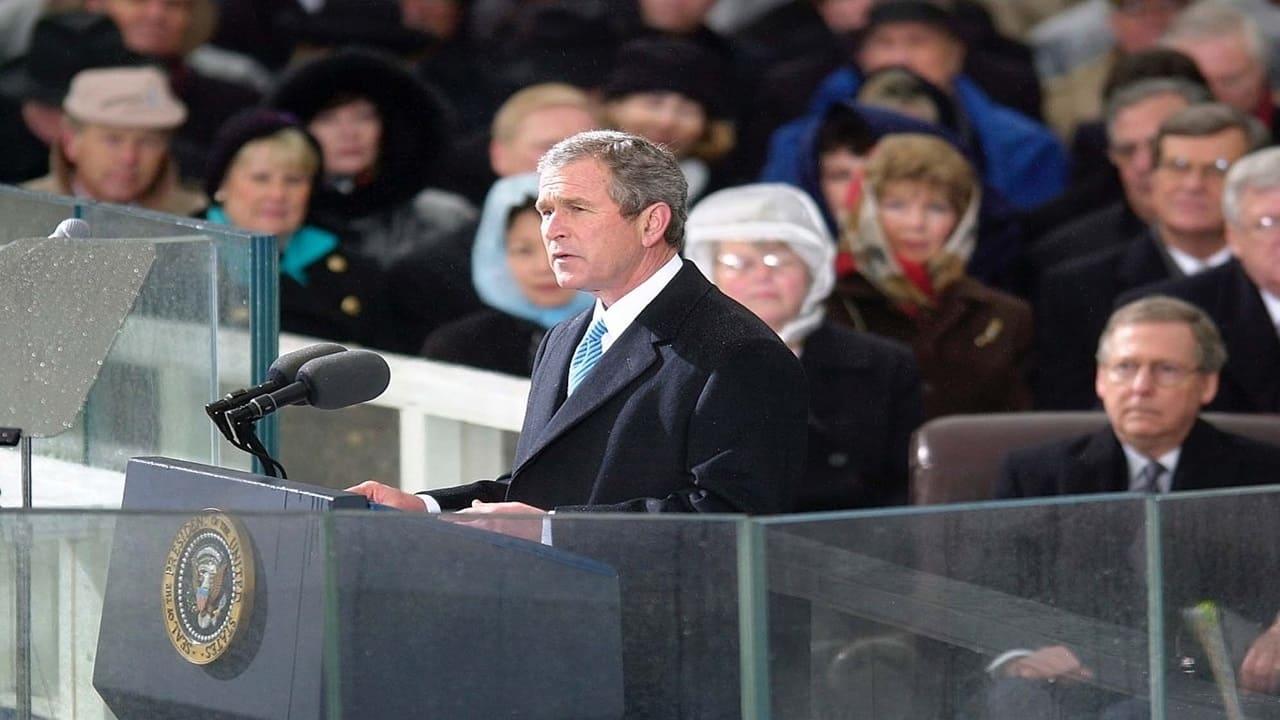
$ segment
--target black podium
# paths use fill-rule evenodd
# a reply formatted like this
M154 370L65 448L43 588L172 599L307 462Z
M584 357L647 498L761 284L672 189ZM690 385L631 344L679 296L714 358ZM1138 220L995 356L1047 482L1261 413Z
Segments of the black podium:
M624 714L618 576L609 566L548 547L457 525L428 516L391 512L315 512L366 508L364 498L318 487L168 459L142 457L129 462L121 516L113 540L93 683L118 718L618 718Z

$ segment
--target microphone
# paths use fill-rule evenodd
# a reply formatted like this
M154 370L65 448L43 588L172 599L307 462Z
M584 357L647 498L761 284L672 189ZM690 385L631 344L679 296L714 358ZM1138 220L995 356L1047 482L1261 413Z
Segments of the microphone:
M255 421L288 405L307 405L326 410L338 409L362 403L378 397L389 386L390 370L385 360L378 354L365 350L351 350L346 352L320 357L306 362L297 372L295 381L287 386L251 400L227 413L227 419L233 424Z
M267 379L262 383L253 387L234 391L221 399L206 405L206 412L212 417L242 405L252 399L280 389L294 382L299 369L309 361L325 356L347 352L347 347L332 343L317 343L280 356L272 363L267 372Z
M85 239L91 237L90 228L89 224L84 220L77 218L70 218L62 221L57 225L53 233L47 237L51 239L56 238L68 238Z

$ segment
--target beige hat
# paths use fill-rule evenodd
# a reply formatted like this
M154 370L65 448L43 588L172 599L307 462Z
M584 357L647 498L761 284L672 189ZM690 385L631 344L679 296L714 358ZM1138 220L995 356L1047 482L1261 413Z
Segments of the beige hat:
M170 129L181 125L187 117L187 107L172 94L166 75L154 66L86 69L75 75L63 104L64 111L78 122L120 127L154 129Z

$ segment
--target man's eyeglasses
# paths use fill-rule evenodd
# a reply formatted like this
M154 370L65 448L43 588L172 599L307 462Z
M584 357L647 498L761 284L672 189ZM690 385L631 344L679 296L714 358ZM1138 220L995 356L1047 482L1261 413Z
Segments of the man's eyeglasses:
M1156 385L1163 387L1176 387L1181 385L1192 375L1200 371L1196 368L1183 366L1165 362L1143 363L1127 360L1121 360L1104 366L1106 380L1114 384L1125 384L1130 383L1137 378L1142 369L1146 368L1151 378Z
M1195 172L1206 179L1222 179L1230 169L1231 161L1225 158L1218 158L1208 163L1194 163L1185 158L1177 157L1168 157L1161 160L1159 167L1182 178Z
M771 272L774 271L791 269L799 265L800 261L793 256L777 253L765 253L758 258L732 253L721 253L716 258L716 262L724 271L734 274L751 274L757 267L762 266Z

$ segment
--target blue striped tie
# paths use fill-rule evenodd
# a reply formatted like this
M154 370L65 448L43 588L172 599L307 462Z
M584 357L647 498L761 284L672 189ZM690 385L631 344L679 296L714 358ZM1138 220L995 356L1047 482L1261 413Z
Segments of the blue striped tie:
M572 394L580 383L595 366L599 360L603 352L601 339L608 330L602 317L594 322L576 348L569 367L568 382L568 395Z

